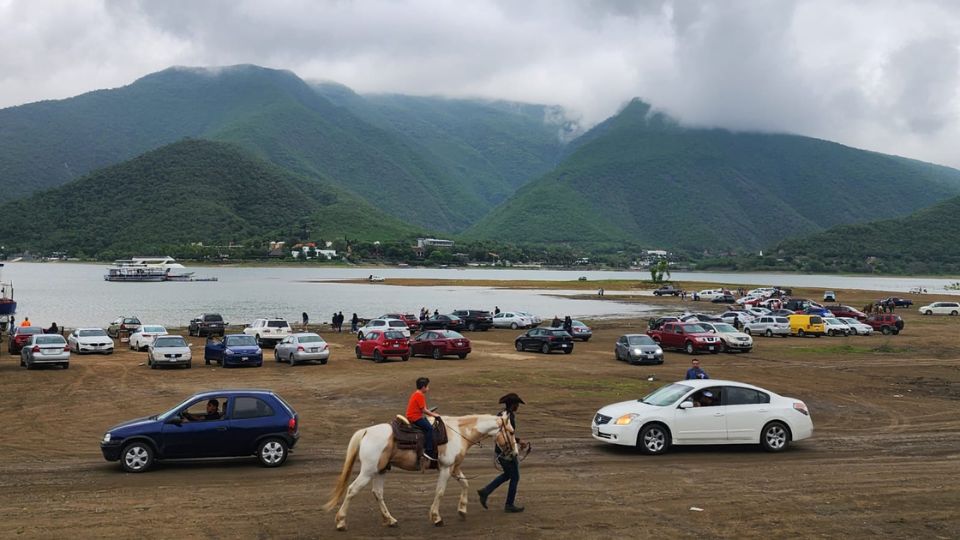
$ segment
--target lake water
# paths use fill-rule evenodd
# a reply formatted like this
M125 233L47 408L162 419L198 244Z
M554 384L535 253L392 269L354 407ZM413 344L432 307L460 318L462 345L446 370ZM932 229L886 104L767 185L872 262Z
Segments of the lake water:
M560 291L502 290L479 287L412 287L309 282L313 280L363 278L372 273L389 278L521 280L574 280L583 275L590 280L615 279L650 279L647 272L511 269L335 268L313 267L274 268L190 266L198 277L218 277L218 282L115 283L104 281L105 264L6 263L2 280L13 282L19 304L17 320L29 315L36 324L48 325L53 321L66 326L103 326L118 316L132 314L147 322L184 327L191 318L204 311L219 312L232 324L246 323L257 317L278 316L297 321L305 310L314 322L327 322L336 309L349 317L355 311L362 317L373 317L389 311L417 312L421 306L446 312L457 308L520 310L536 313L546 318L568 314L574 317L614 317L645 314L650 306L603 301L569 299L555 296ZM930 293L955 294L942 288L957 279L748 273L675 272L673 280L846 289L878 290L903 293L916 286L926 287Z

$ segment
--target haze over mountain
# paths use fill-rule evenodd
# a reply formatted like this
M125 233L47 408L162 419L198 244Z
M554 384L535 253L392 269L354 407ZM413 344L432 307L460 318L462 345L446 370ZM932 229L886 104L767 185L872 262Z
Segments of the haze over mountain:
M25 195L35 190L59 185L97 168L110 165L185 137L199 137L236 143L296 173L342 187L396 217L441 231L457 231L469 226L530 176L542 174L555 163L561 147L558 127L545 121L545 108L423 98L415 103L378 108L355 94L350 107L336 105L290 72L250 66L234 66L214 69L172 68L141 78L127 87L93 92L61 101L42 102L0 110L0 201ZM436 111L451 110L417 122L412 118L437 102ZM436 128L445 123L445 132Z
M653 112L648 104L635 100L614 116L572 143L570 153L556 169L526 185L467 232L467 237L548 242L588 243L599 238L645 245L705 250L757 248L791 237L837 225L887 216L902 215L960 193L960 171L897 157L857 150L831 142L799 136L733 132L717 129L684 128L663 114Z
M123 163L107 167L63 186L0 205L0 235L8 249L68 250L72 253L101 254L108 251L119 254L166 253L168 247L200 242L209 245L244 244L299 237L309 240L342 238L391 241L415 235L420 231L378 211L363 200L335 186L300 176L254 157L236 145L202 140L183 140L155 150Z

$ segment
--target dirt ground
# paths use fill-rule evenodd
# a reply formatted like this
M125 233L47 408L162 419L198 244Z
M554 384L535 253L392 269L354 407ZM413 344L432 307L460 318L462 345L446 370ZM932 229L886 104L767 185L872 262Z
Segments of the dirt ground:
M589 425L595 410L608 403L636 398L659 385L681 378L691 358L668 351L664 366L630 366L613 360L612 343L621 333L644 331L645 320L597 321L594 338L570 355L514 352L512 342L518 331L498 330L469 334L475 350L466 360L414 359L383 364L353 358L353 336L321 331L333 346L330 364L292 367L272 362L272 349L263 368L230 370L196 364L192 370L150 370L143 364L145 355L121 349L112 356L73 356L70 370L26 371L4 349L0 357L0 415L5 429L0 444L0 537L7 538L292 538L442 537L446 538L749 537L960 537L960 419L960 353L958 317L923 317L905 310L906 329L901 335L839 338L758 338L753 353L699 356L710 376L752 383L807 402L815 424L815 435L780 454L766 454L754 446L681 447L655 458L592 440ZM437 477L432 473L388 472L384 500L401 523L397 529L382 528L374 497L366 490L353 501L347 533L336 533L332 514L320 510L341 467L347 442L355 429L385 421L403 410L418 375L432 378L430 401L446 416L497 411L497 397L512 390L528 401L518 417L520 433L535 449L522 466L519 502L527 507L523 515L502 513L505 485L490 498L490 510L481 509L474 492L495 475L490 446L471 449L464 470L471 481L469 515L461 520L455 511L459 487L451 481L440 509L447 525L436 530L427 519ZM109 426L126 419L161 412L196 391L232 387L259 387L277 390L300 414L302 439L288 462L279 469L261 469L254 460L162 464L146 474L126 474L102 459L97 442ZM859 307L880 293L841 293L841 300ZM680 300L662 299L656 302L678 308ZM194 337L196 357L202 357L202 344Z

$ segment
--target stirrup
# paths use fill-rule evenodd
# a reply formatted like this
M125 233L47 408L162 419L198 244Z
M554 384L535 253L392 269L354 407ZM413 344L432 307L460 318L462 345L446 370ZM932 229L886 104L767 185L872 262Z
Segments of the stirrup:
M425 452L422 455L422 457L428 460L434 462L439 460L430 456Z

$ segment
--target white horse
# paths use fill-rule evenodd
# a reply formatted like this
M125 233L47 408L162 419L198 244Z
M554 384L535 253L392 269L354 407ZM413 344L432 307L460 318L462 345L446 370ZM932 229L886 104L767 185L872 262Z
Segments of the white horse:
M391 424L383 423L356 431L350 439L343 467L337 483L323 509L330 511L343 501L336 515L336 529L346 531L346 518L350 499L372 480L372 491L379 505L384 525L393 527L398 523L386 507L383 497L383 487L384 475L389 467L397 467L404 470L419 471L419 458L414 450L403 450L396 448ZM471 415L459 417L443 417L449 442L438 449L438 464L439 474L434 501L430 509L430 518L435 526L443 526L443 521L439 512L439 505L451 473L461 486L458 510L460 517L466 517L468 483L460 468L468 449L487 437L496 436L496 443L505 453L516 456L518 450L512 427L506 417L497 415ZM354 464L359 457L361 465L359 476L347 487Z

